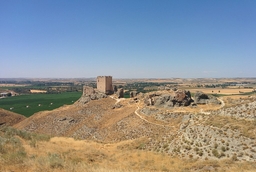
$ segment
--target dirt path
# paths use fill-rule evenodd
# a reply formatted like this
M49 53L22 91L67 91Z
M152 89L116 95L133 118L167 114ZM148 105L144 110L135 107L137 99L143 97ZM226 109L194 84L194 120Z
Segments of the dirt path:
M219 108L223 108L225 106L225 102L220 98L216 98L221 102L221 107Z
M151 122L141 116L138 112L140 109L139 105L140 101L140 99L137 104L137 108L134 113L142 120L148 123L159 126L163 127L167 127L165 126L170 127L174 127L172 126L164 125ZM119 103L120 101L125 100L125 98L117 99L112 96L109 97L113 99L117 101L116 102L115 104Z
M120 98L117 99L112 96L109 97L113 99L117 101L116 102L115 104L117 104L121 101L125 100L125 98L122 98L118 99Z
M135 110L135 114L141 119L148 123L159 126L163 127L167 126L168 127L174 127L172 126L164 125L151 122L141 116L138 112L140 109L139 105L140 101L138 101L137 105L137 109Z

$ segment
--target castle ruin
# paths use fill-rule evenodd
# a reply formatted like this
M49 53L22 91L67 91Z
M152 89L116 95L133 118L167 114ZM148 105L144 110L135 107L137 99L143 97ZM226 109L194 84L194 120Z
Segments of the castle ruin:
M108 94L113 94L114 90L113 92L112 80L112 76L98 76L97 79L97 90L103 93Z

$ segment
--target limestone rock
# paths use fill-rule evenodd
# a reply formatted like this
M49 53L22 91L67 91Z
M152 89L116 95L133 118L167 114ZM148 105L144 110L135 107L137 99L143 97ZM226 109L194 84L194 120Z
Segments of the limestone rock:
M79 100L77 102L80 104L85 104L92 100L97 100L102 98L106 98L108 96L105 94L94 90L94 88L86 86L84 86L83 90L83 94Z
M86 96L91 95L95 93L95 91L93 87L85 86L83 88L83 96Z
M163 95L158 97L155 101L155 106L158 106L164 104L170 100L171 96L172 95L165 94Z
M200 91L199 91L197 92L196 92L194 96L194 100L196 104L220 104L220 101L215 97L211 95L208 95Z
M123 105L119 103L117 105L116 103L113 107L112 105L112 109L117 109L123 107Z
M144 99L144 103L148 106L152 106L152 105L161 107L168 108L176 106L189 106L193 100L192 100L190 92L185 90L177 90L176 92L172 93L166 93L162 94L158 92L152 93L147 95Z
M192 100L190 92L185 90L177 90L175 93L175 95L172 101L173 101L174 105L179 106L189 106L192 101L193 103L193 100Z

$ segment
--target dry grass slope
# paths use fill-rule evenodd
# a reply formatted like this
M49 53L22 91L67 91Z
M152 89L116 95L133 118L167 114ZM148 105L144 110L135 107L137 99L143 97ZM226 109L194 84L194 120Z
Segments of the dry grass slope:
M2 109L0 109L0 125L5 125L12 126L20 122L25 119L27 118L22 115L9 111Z
M232 160L213 161L209 160L205 161L197 160L183 160L174 156L169 156L164 153L159 153L148 151L144 151L139 149L142 144L147 141L147 138L136 139L132 141L130 140L112 144L106 144L82 140L75 140L71 138L57 137L50 138L50 137L43 135L38 135L20 131L12 128L1 128L0 133L1 148L0 151L0 171L26 171L30 172L45 171L53 171L57 172L64 171L74 171L78 172L86 171L94 172L98 171L103 172L112 172L156 171L178 171L176 172L188 171L254 171L256 167L255 163L243 162L236 162Z

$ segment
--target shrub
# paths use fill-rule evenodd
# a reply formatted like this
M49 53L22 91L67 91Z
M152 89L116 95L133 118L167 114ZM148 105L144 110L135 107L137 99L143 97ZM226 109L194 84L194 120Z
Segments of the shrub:
M197 151L195 152L199 151L199 148L195 147L194 150L195 151Z
M212 152L212 153L215 157L220 158L220 154L218 153L217 149L213 149Z
M217 143L214 143L214 148L217 149L218 145Z
M62 160L58 154L49 154L48 157L49 157L50 167L53 168L63 168L64 166L64 161Z
M201 149L198 153L199 156L202 156L203 155L203 151Z
M165 150L168 146L168 144L165 144L163 147Z
M2 127L1 129L0 127L0 131L2 131L4 133L5 137L9 138L14 136L16 135L26 140L31 140L35 139L37 141L48 141L50 140L50 136L42 134L31 133L26 131L20 130L14 129L16 128L8 127Z
M236 154L232 154L234 155L230 158L234 161L237 161L238 159Z

